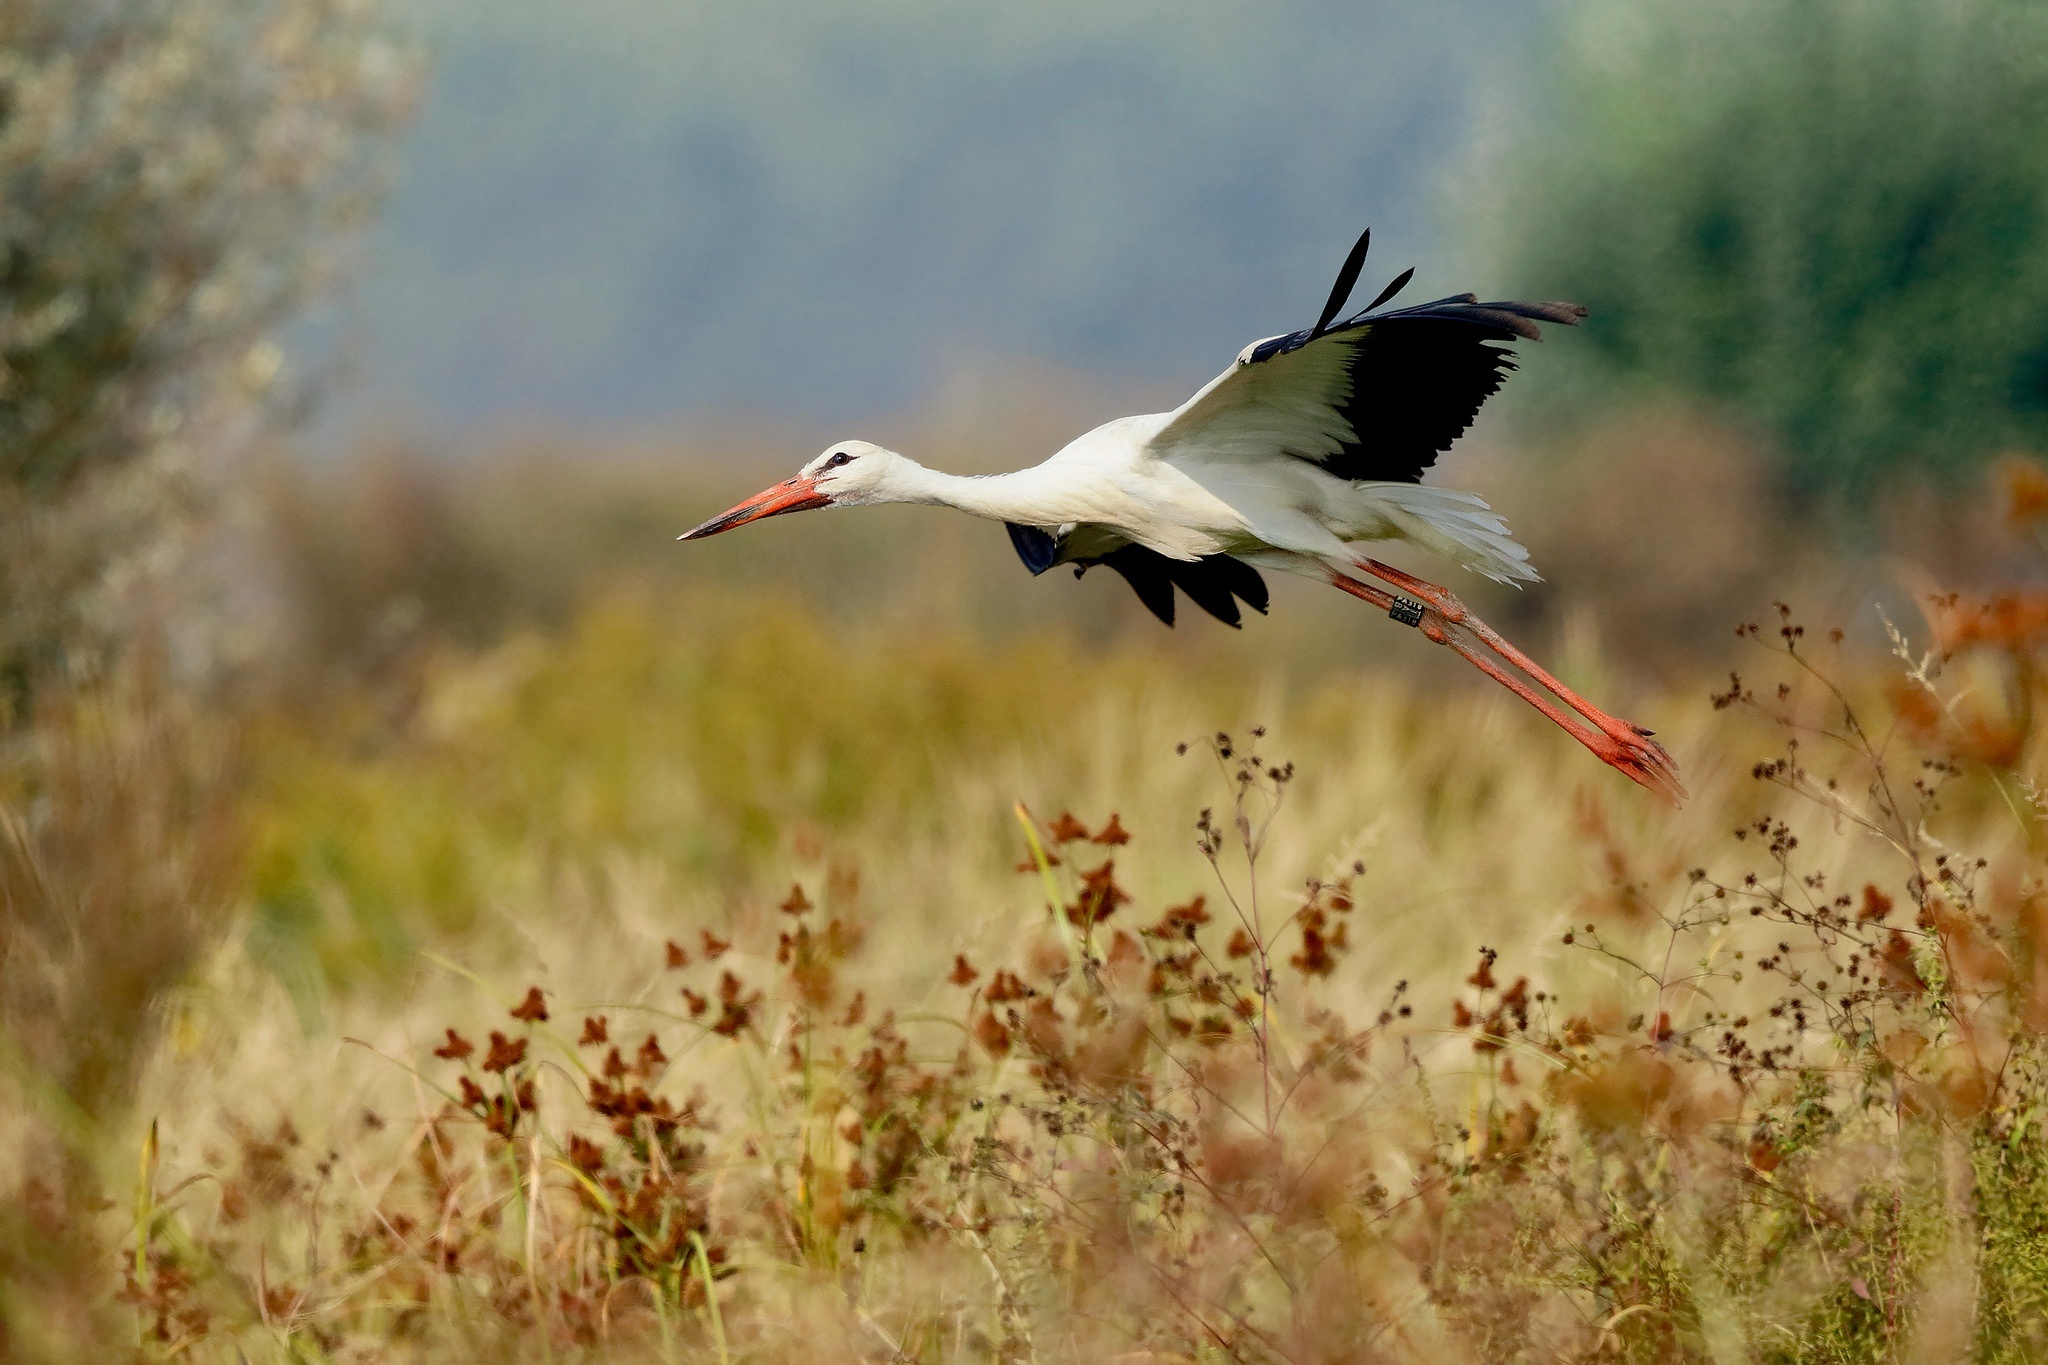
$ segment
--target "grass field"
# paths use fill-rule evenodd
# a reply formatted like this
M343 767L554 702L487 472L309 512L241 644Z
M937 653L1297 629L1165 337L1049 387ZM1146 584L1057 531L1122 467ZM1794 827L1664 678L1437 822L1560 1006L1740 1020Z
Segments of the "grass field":
M821 548L766 536L695 573L606 550L690 524L671 493L508 495L465 500L397 470L348 496L277 495L307 589L289 617L299 664L203 694L148 661L41 701L0 783L0 887L8 915L6 1351L66 1359L86 1340L152 1360L2035 1360L2048 1351L2047 904L2033 706L2048 614L2023 593L1901 619L1910 658L1889 655L1877 623L1747 609L1761 629L1641 666L1586 626L1527 616L1575 683L1660 731L1694 796L1668 811L1496 689L1482 691L1334 594L1289 593L1244 635L1138 632L1108 584L1024 583L1002 548L945 527L925 564L886 557L887 524L834 523Z

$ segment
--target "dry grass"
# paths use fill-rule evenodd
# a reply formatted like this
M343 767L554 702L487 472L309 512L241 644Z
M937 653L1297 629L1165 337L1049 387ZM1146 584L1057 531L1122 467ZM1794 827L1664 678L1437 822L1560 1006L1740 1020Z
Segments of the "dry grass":
M1024 621L995 643L891 603L864 626L742 591L592 570L620 587L465 633L446 627L473 569L426 575L377 569L422 597L393 649L345 673L314 671L210 712L140 680L50 701L9 752L6 902L10 984L6 1335L11 1354L66 1359L92 1339L154 1359L1286 1359L2035 1359L2048 1298L2048 1164L2040 1157L2048 983L2035 681L2048 615L2027 593L1955 600L1908 624L1932 656L1886 659L1775 616L1740 646L1738 683L1675 682L1623 708L1661 730L1698 797L1664 812L1507 698L1323 662L1286 683L1210 666L1224 647L1141 638L1105 649Z

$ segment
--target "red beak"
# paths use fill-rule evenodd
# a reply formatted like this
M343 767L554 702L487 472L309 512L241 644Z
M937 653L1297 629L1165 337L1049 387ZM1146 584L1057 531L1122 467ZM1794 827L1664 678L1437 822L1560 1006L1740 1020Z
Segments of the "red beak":
M798 476L770 488L680 536L679 540L701 539L762 518L792 512L820 508L831 505L831 499L818 491L814 479Z

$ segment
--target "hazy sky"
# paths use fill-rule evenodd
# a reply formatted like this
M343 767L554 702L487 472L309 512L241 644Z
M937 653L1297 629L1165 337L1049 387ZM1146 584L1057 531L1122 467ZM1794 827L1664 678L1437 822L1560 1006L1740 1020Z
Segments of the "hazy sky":
M722 410L851 419L911 403L961 365L1032 356L1139 382L1206 378L1248 339L1309 322L1359 227L1373 224L1378 245L1364 287L1419 262L1418 290L1492 286L1444 271L1440 183L1458 167L1474 109L1526 77L1546 7L1523 0L1312 0L1256 5L1208 0L1035 0L1031 3L558 0L412 0L434 64L429 100L404 152L403 179L373 240L352 311L362 368L354 409L390 409L449 426L523 416L638 423Z

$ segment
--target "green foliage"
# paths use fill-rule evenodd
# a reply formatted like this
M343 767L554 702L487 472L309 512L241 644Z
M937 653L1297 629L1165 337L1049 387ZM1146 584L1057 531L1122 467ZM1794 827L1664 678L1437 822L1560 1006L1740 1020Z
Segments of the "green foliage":
M1553 88L1534 135L1508 148L1496 166L1506 202L1488 205L1506 280L1590 306L1592 321L1559 366L1576 366L1601 395L1673 393L1725 408L1759 426L1784 448L1783 484L1794 495L1862 499L1892 475L1961 476L2013 443L2048 444L2048 137L2048 7L2014 0L1744 0L1714 5L1596 3L1582 8L1563 40Z
M275 329L332 281L336 244L376 198L381 139L405 110L412 70L382 32L377 6L337 0L0 0L0 680L18 707L36 674L101 662L90 647L117 641L147 612L138 599L166 579L233 451L247 440L283 366Z
M2048 1354L2048 1141L2044 1141L2042 1110L2035 1106L1978 1135L1971 1154L1983 1221L1982 1298L1985 1308L1978 1326L1976 1349L1980 1360L1999 1363L2038 1360ZM2016 1069L2038 1086L2045 1062L2037 1046L2015 1061Z
M378 30L374 8L328 0L160 0L115 4L91 0L5 0L0 11L0 276L0 480L37 498L58 495L96 467L127 462L195 418L226 382L265 387L279 366L268 332L328 279L325 254L336 226L358 220L375 196L374 137L398 111L407 69Z

